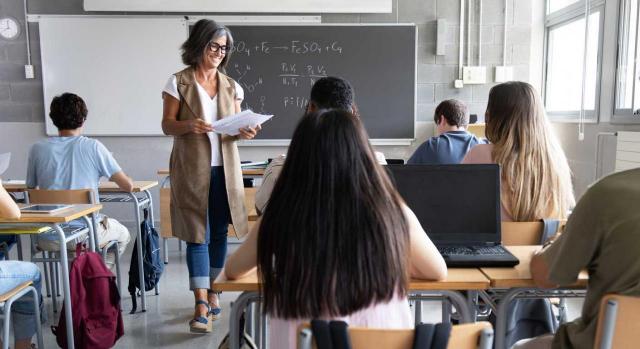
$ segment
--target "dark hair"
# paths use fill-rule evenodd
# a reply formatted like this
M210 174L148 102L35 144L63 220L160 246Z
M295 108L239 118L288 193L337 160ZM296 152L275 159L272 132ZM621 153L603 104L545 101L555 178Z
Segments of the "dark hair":
M226 36L227 40L227 46L233 47L233 38L230 30L226 27L215 22L214 20L202 19L195 23L190 32L188 39L181 45L182 53L182 60L184 64L194 68L201 63L203 55L209 44L212 40L219 37ZM223 72L231 56L231 50L228 50L221 62L219 68Z
M382 166L377 163L366 132L359 118L346 111L333 109L307 113L296 127L282 172L275 185L261 223L258 241L258 269L262 279L265 310L270 314L283 318L313 318L321 316L344 316L375 303L389 301L396 293L405 294L407 285L409 240L408 226L401 206L402 200L395 190Z
M454 99L450 99L441 102L436 108L434 114L434 121L437 125L440 121L440 117L443 116L448 124L452 126L462 127L466 127L469 122L469 118L468 109L466 105L462 102Z
M88 112L86 105L82 98L72 93L64 93L61 95L54 97L51 103L49 115L56 127L60 130L72 130L81 127L85 122Z
M314 103L318 109L339 109L347 111L351 111L354 106L354 94L352 86L347 80L337 77L323 77L315 82L311 90L310 101Z

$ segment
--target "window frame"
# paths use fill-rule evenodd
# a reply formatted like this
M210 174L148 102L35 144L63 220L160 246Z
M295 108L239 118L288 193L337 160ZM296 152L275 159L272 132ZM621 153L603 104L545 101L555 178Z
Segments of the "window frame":
M631 0L620 0L618 4L616 16L618 20L617 22L616 35L615 75L613 97L611 123L637 124L640 123L640 115L634 115L633 108L633 101L631 108L617 108L618 91L618 68L619 58L622 51L623 42L623 37L621 29L623 22L621 19L622 10L627 1L633 1ZM638 36L640 33L640 14L636 20L636 44L634 56L634 76L637 76L638 71L640 68L640 64L637 59L640 59L640 41ZM640 88L640 83L634 79L633 90ZM640 13L640 3L638 3L638 13ZM632 92L632 97L634 93Z
M547 83L549 71L549 35L551 30L567 25L584 18L585 14L585 0L582 0L551 13L546 14L545 19L544 50L543 63L542 96L546 110L546 103ZM590 14L599 12L597 55L596 79L594 109L585 111L584 123L598 123L599 119L601 87L602 62L604 31L605 9L605 0L593 0L590 4ZM546 111L549 118L552 122L572 123L579 123L580 110L574 111L552 112ZM549 0L547 0L545 14L549 6Z

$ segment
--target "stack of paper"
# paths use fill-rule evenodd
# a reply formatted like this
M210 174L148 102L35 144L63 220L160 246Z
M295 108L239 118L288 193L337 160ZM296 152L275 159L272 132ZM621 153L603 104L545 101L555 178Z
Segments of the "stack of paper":
M221 134L226 134L234 136L240 133L240 129L249 127L253 128L263 123L273 117L273 115L264 115L255 113L250 110L246 110L234 115L225 117L212 123L212 126L215 132Z

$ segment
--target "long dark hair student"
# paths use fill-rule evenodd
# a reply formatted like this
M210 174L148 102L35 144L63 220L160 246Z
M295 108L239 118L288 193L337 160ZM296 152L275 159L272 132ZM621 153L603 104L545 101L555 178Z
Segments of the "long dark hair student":
M258 269L263 280L264 307L269 314L286 319L326 316L344 316L375 303L389 301L397 294L405 295L409 268L409 233L399 197L384 170L377 162L361 121L350 112L338 110L321 110L304 116L296 128L289 149L286 163L275 186L261 223L258 241Z

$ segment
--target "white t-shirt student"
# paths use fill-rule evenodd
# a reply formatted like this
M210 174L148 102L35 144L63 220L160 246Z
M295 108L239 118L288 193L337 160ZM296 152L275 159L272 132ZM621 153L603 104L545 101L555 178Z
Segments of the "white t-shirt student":
M211 123L214 121L218 120L218 107L217 94L212 98L200 84L196 82L197 89L202 106L204 121ZM214 132L207 132L211 145L211 166L221 166L223 165L220 147L220 135ZM177 87L177 83L175 75L171 75L162 91L165 92L179 100L181 99ZM244 98L244 92L242 88L235 80L236 101L241 102Z

